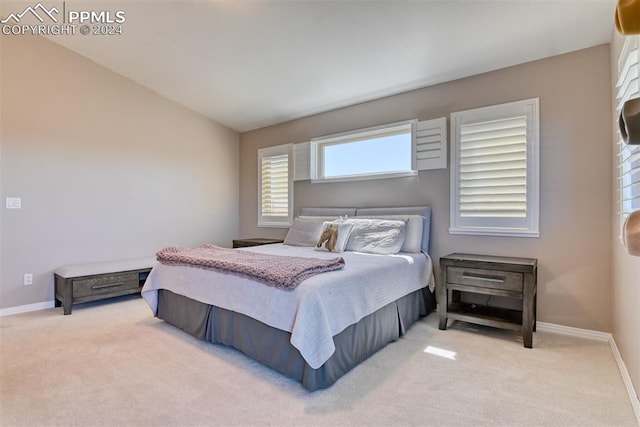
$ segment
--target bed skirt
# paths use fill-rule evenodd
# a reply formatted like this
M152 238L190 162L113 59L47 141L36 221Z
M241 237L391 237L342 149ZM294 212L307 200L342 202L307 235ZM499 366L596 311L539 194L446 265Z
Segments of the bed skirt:
M350 326L334 337L335 352L319 369L314 369L309 366L299 352L290 342L291 333L271 327L245 315L200 302L164 289L158 290L158 302L157 317L162 319L199 339L214 343L223 344L238 349L246 355L275 370L300 382L304 388L310 391L329 387L350 370L386 345L402 336L411 325L422 316L429 314L436 306L434 295L425 288L407 295L383 307Z

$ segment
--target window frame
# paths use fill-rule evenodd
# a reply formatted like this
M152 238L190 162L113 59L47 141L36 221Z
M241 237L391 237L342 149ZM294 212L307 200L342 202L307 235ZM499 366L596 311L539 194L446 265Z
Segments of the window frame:
M312 183L320 183L354 181L413 176L418 174L416 167L416 158L415 154L416 144L416 120L407 120L404 121L381 125L314 138L310 142L310 178ZM409 130L411 141L410 154L411 158L410 161L411 169L405 170L382 172L363 173L330 177L324 177L324 168L323 147L334 145L350 143L365 140L372 140L403 128Z
M457 112L451 114L451 155L450 178L450 234L477 235L515 237L540 237L539 222L540 139L539 122L539 98L524 100L478 108ZM470 124L488 123L522 116L526 117L526 212L525 217L520 219L513 217L463 217L460 213L460 159L461 127Z
M624 143L620 130L619 123L620 112L625 101L640 96L640 49L640 36L628 36L625 40L618 59L617 81L615 87L616 94L615 119L614 126L616 138L614 142L617 159L618 200L617 205L620 224L623 224L627 216L634 210L632 201L640 197L640 191L625 191L625 187L637 186L638 182L632 179L632 175L638 172L630 165L640 157L640 146L631 146ZM619 238L623 243L622 227L618 227L620 231ZM632 86L631 80L637 80Z
M257 167L258 195L257 199L258 203L258 227L273 228L287 228L291 226L293 221L293 164L294 160L293 149L293 144L285 144L281 145L263 148L258 150L257 157L258 169ZM263 162L263 158L284 156L287 155L287 178L288 182L287 191L287 215L264 215L263 210L263 203L262 199L263 193L262 176Z

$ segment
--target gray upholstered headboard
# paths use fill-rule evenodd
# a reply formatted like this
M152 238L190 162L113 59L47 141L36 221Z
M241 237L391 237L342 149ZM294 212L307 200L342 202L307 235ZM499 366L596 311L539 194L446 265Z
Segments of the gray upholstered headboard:
M317 208L301 208L301 215L312 216L337 216L346 215L350 217L356 215L357 208L330 208L321 207Z
M422 251L428 253L429 249L430 235L431 208L426 206L419 206L415 207L390 207L360 208L301 208L301 215L326 216L340 215L357 216L395 215L420 215L424 217L423 224L422 244L421 245Z

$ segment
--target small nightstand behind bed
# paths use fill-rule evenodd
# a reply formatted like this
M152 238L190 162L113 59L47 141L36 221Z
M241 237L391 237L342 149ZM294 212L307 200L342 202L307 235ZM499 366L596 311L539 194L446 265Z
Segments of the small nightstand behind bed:
M233 239L233 248L251 247L269 244L274 244L281 243L284 241L281 239L259 238L248 238L244 239Z

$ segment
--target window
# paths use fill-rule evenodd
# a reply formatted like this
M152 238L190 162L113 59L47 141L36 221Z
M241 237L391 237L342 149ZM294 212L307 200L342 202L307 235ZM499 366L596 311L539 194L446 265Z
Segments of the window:
M640 146L624 144L620 132L617 120L614 127L617 131L617 139L619 167L619 212L622 223L631 212L640 208ZM617 102L616 117L619 117L624 101L640 96L639 37L627 37L618 62L618 79L616 87L616 96Z
M454 113L451 117L452 150L450 200L450 233L484 235L532 237L539 237L539 123L538 98Z
M414 131L415 121L408 121L318 138L312 139L310 150L311 179L315 182L383 178L411 175L415 175L413 154L414 148Z
M292 143L258 150L258 210L258 227L288 227L292 224L293 202L292 167Z

